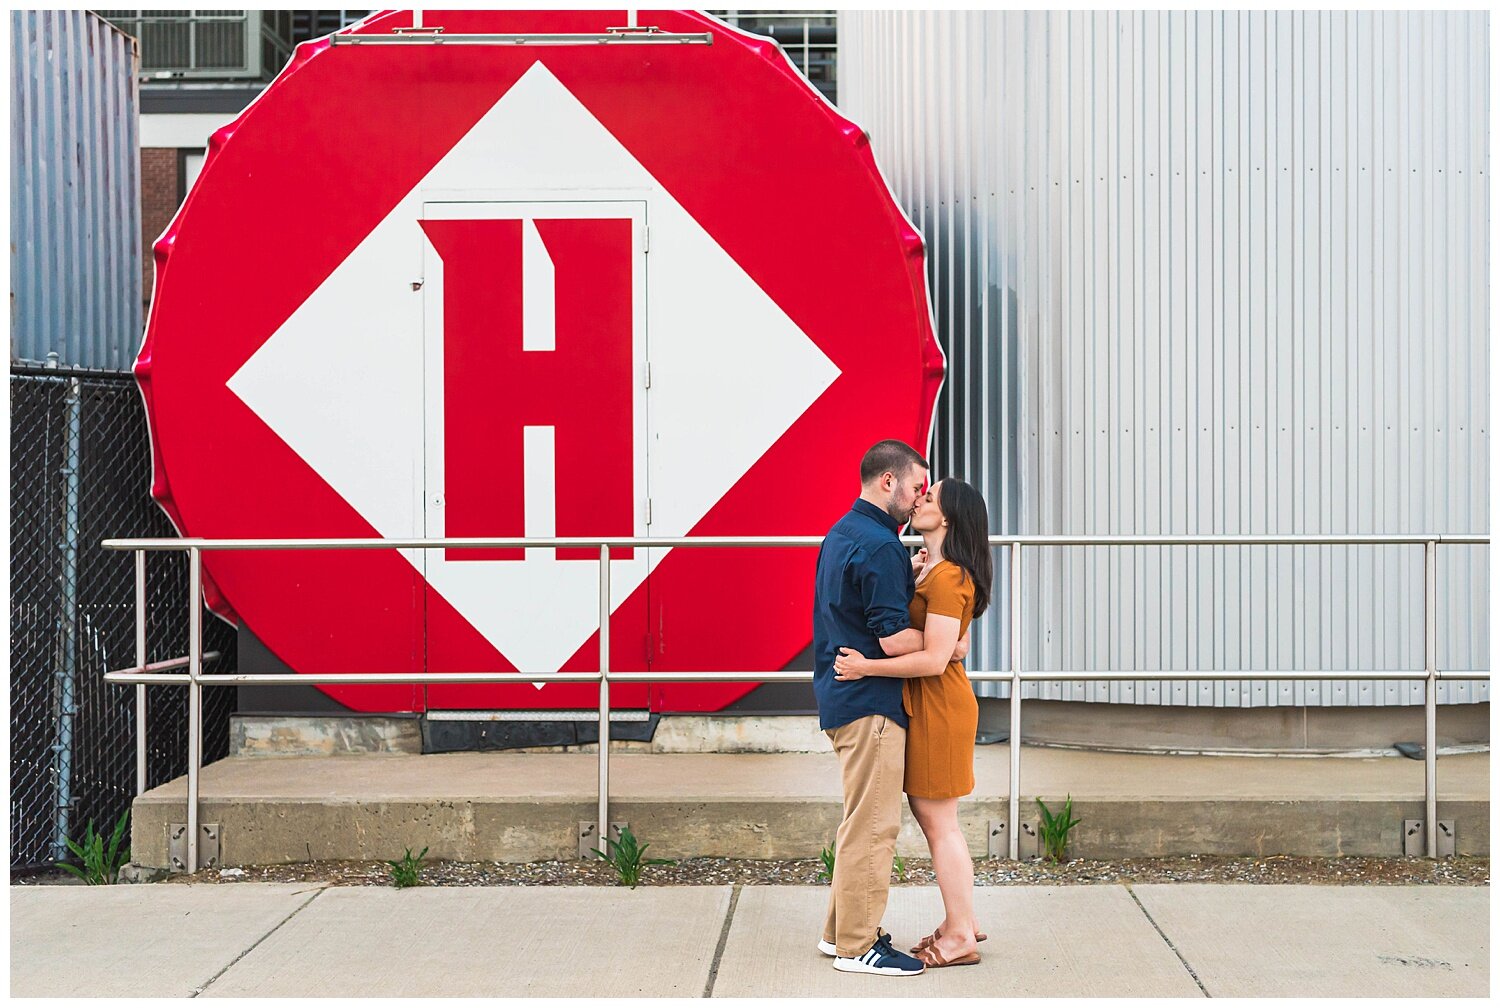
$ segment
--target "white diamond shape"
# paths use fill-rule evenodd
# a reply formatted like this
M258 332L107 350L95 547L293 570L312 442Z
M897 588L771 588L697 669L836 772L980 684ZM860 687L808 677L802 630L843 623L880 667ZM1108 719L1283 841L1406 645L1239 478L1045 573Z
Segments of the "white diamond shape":
M424 238L418 224L424 202L436 199L563 201L610 199L646 202L650 236L647 326L651 367L650 490L654 536L685 536L839 375L837 368L666 190L538 60L227 383L229 388L386 539L443 534L424 521L425 495L441 489L424 487L423 296L410 288L422 271ZM599 628L596 565L547 559L448 562L439 551L401 551L431 585L512 663L524 672L553 673ZM611 610L633 594L667 550L611 564Z

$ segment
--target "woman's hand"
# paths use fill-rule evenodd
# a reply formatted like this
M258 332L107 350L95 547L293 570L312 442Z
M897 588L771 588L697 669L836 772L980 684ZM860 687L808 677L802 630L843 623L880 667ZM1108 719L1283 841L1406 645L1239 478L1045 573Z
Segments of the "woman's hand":
M912 556L911 561L914 576L920 577L926 565L928 557L928 551L926 547L922 547Z
M870 660L856 650L846 647L841 647L834 663L835 673L835 679L839 681L854 681L866 677L869 673Z
M953 654L953 660L963 662L969 654L970 648L970 642L967 630L962 637L958 641Z

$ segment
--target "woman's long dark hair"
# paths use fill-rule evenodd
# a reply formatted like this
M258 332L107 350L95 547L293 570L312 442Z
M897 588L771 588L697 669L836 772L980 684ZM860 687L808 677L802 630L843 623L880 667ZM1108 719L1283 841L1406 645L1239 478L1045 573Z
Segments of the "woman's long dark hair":
M959 478L946 477L940 481L937 503L948 523L948 531L942 546L943 555L967 573L974 588L974 618L979 617L986 609L990 601L993 572L992 554L988 541L988 521L985 500L976 488Z

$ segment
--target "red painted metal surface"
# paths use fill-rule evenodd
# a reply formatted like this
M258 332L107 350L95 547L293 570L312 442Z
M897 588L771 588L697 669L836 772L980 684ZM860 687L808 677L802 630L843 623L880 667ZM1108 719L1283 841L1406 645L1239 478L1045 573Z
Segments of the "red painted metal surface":
M698 13L641 11L638 20L668 32L712 32L711 46L330 46L326 40L301 45L280 77L237 120L214 135L203 171L187 202L156 246L156 291L136 374L147 404L155 462L153 495L184 535L254 537L376 536L382 533L225 384L538 61L608 131L837 369L837 377L689 530L696 535L821 535L857 494L856 462L871 442L893 436L924 448L943 371L925 292L922 244L880 177L864 133L825 103L768 40L746 36ZM516 409L538 418L578 414L578 424L558 422L557 532L606 535L629 531L629 474L615 441L629 436L630 417L610 425L624 395L606 358L620 349L608 320L582 316L558 266L558 367L507 400L507 420L488 430L496 405L481 377L515 365L493 341L496 327L515 326L514 290L488 289L447 320L449 456L473 458L474 468L448 477L449 535L521 535L519 496L507 495L506 476L516 467ZM251 628L289 667L303 672L513 669L511 661L405 558L394 552L213 553L205 562L206 595L215 613ZM614 670L777 669L809 644L814 550L674 550L614 612L611 655ZM593 687L509 687L326 687L353 710L394 711L442 707L591 707ZM424 22L451 33L595 33L620 21L620 12L424 12ZM435 250L484 246L454 261L495 273L516 249L504 221L443 225L421 224ZM648 701L655 710L713 711L746 694L754 684L653 686ZM537 222L549 247L610 240L598 222ZM346 31L379 35L411 23L410 12L383 12ZM599 352L568 363L564 343L598 321ZM597 632L561 667L596 668ZM599 444L564 445L565 430L597 430ZM645 688L615 688L622 706L647 703ZM504 163L495 164L495 190L506 185ZM579 473L576 459L591 454L594 469ZM735 373L704 378L732 384Z

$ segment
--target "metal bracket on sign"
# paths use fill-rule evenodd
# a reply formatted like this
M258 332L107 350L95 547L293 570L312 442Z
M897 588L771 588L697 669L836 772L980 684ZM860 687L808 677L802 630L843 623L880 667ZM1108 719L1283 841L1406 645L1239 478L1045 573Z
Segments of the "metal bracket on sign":
M328 38L331 46L412 45L450 46L455 45L507 45L526 46L585 45L713 45L712 33L682 33L666 32L656 28L610 29L603 33L463 34L443 32L440 27L393 28L393 34L362 34L336 33Z
M1425 855L1425 820L1403 820L1403 856L1419 857ZM1455 853L1456 829L1455 820L1439 820L1437 835L1437 857L1453 857Z
M198 840L198 856L201 863L199 868L212 868L218 865L220 858L220 823L199 823L200 834ZM169 862L172 872L189 872L195 870L187 867L188 855L187 828L186 824L170 824L168 828L169 832Z
M591 859L595 856L593 852L598 849L597 823L580 821L578 825L577 835L578 845L578 858L583 859ZM618 821L610 821L610 839L618 842L622 830L628 828L628 822Z

